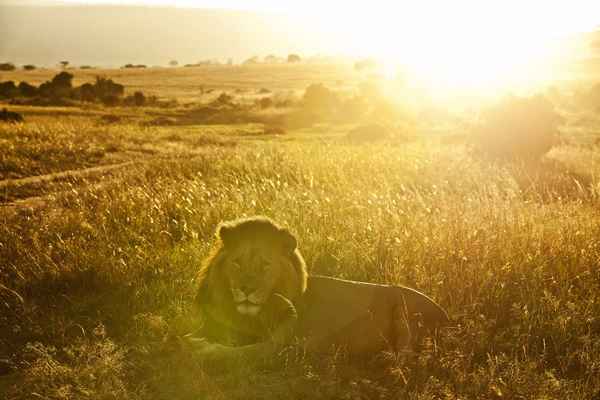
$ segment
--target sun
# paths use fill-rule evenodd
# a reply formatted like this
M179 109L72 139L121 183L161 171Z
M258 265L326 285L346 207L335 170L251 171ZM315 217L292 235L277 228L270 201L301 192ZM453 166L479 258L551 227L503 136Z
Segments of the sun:
M535 87L555 79L573 50L565 39L574 33L592 30L600 21L600 5L569 3L568 7L546 2L533 1L525 2L512 0L479 2L463 0L449 2L426 0L415 2L382 2L373 0L370 7L358 7L330 8L324 11L331 30L337 34L348 53L371 56L381 61L388 74L400 68L413 81L436 90L452 91L457 90L495 91Z

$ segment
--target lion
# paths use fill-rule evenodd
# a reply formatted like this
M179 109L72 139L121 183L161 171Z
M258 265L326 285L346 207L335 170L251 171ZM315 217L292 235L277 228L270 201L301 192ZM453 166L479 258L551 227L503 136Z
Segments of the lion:
M450 322L446 312L429 297L408 287L359 282L308 274L305 262L298 248L295 236L267 217L257 216L221 223L216 232L216 244L200 271L199 286L195 302L203 318L202 337L186 337L196 353L203 356L223 357L242 356L262 356L273 354L285 346L302 341L308 350L317 352L343 348L350 355L366 355L388 350L397 352L408 348L413 340L423 332L431 331Z

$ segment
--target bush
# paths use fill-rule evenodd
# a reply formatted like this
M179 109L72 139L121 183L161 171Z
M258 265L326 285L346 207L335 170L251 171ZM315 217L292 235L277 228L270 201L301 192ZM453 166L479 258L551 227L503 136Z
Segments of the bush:
M83 65L79 67L82 70L86 70L93 69L95 68L89 65Z
M120 97L113 95L106 95L100 98L103 105L107 106L108 107L113 107L119 105L120 101Z
M127 106L138 106L136 107L142 106L146 104L146 98L144 94L140 91L136 91L133 95L128 96L123 100L123 104Z
M105 78L97 76L96 81L94 85L95 92L97 97L101 98L108 97L119 97L123 96L124 92L124 86L116 83L110 79Z
M127 64L123 66L120 68L128 69L145 68L148 66L141 64Z
M312 84L306 88L303 98L304 107L310 110L322 112L330 112L334 107L338 105L339 100L336 94L322 84Z
M392 135L391 131L385 126L377 123L372 123L374 124L361 125L355 128L346 134L346 138L350 141L356 143L365 143L383 141L381 140L389 139Z
M20 93L23 97L34 97L38 94L38 90L35 86L28 83L24 81L23 81L19 83L18 88L18 89Z
M89 83L85 83L78 88L79 95L79 99L82 101L87 102L93 102L97 99L95 86Z
M14 71L16 68L14 64L12 63L0 63L0 71Z
M100 118L101 123L110 124L121 122L122 118L120 116L112 114L105 114L107 115L102 115Z
M266 109L272 107L274 103L271 97L264 97L256 101L258 105L261 109Z
M301 57L299 55L295 54L289 54L287 60L288 63L297 63L301 61Z
M35 70L37 68L36 66L31 64L26 64L28 65L24 65L23 68L24 70L29 71Z
M39 90L40 95L45 96L43 97L60 98L71 97L72 93L72 84L73 74L63 71L53 77L53 79L40 85Z
M12 98L18 95L18 89L14 82L12 81L7 81L3 82L0 82L0 98Z
M267 135L282 135L286 134L286 130L282 127L277 125L265 125L263 129L263 133Z
M16 112L14 112L8 111L5 107L0 113L0 121L12 123L24 122L24 119L22 115Z
M219 97L212 102L211 105L216 106L221 106L234 105L233 101L234 97L224 92L219 95Z
M177 124L177 120L167 117L163 116L161 116L153 119L149 121L142 123L142 125L149 126L173 126Z
M51 82L53 85L57 87L72 88L72 84L73 74L64 71L54 76Z
M537 159L547 153L558 140L558 126L563 119L556 113L552 104L544 97L540 95L528 98L510 97L483 113L482 122L476 129L474 137L475 149L480 153L494 158L507 159Z

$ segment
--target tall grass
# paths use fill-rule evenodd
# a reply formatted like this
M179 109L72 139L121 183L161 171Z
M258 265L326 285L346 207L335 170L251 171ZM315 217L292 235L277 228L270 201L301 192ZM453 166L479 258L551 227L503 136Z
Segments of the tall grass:
M600 392L600 223L597 171L578 172L587 180L574 185L568 161L571 152L560 152L562 164L554 164L550 174L542 165L492 164L470 158L464 150L421 141L401 146L349 146L337 142L289 141L247 143L234 147L212 147L189 158L153 161L135 166L127 176L99 187L81 188L59 196L49 212L0 215L0 357L19 373L16 386L7 392L10 399L31 398L33 392L46 398L305 398L590 398ZM236 366L222 369L196 361L167 339L196 330L201 323L190 307L196 273L213 240L212 235L218 221L262 213L290 227L297 235L310 272L375 282L404 284L423 290L447 308L455 323L437 343L424 343L421 352L397 359L376 359L365 366L338 356L318 357L291 350L266 367Z

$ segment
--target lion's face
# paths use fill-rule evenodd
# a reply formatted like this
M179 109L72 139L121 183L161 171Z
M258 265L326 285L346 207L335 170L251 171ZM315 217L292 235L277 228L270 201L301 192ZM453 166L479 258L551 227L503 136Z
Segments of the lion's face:
M237 310L240 314L254 316L260 312L262 306L274 291L276 285L280 278L281 270L289 271L293 268L286 259L275 249L268 250L260 242L253 245L244 244L229 252L223 265L225 277Z
M226 314L233 312L238 315L253 317L259 314L265 305L275 293L291 301L299 297L306 288L306 267L297 247L296 238L287 230L278 226L269 219L262 217L255 217L247 219L222 223L217 230L218 245L214 254L208 259L201 282L198 298L199 303L206 303Z

